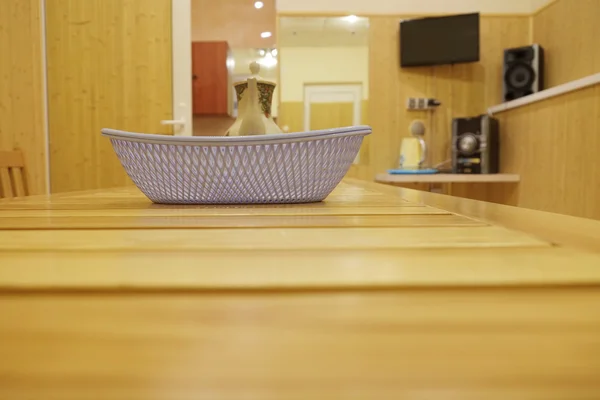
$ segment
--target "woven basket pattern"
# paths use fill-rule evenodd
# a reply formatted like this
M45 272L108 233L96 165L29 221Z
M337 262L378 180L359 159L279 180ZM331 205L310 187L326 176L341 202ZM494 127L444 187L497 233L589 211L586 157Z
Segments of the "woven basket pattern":
M359 150L364 136L349 136L321 138L297 142L269 144L247 144L219 146L158 144L129 141L111 138L112 144L125 170L140 190L151 200L156 203L181 204L232 204L263 203L300 203L321 201L336 187L347 172Z

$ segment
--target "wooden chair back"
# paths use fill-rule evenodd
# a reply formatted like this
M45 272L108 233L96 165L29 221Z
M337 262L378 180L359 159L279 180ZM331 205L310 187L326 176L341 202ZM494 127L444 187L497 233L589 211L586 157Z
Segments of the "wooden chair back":
M25 167L24 158L21 151L15 150L17 151L0 151L0 199L18 197L23 197L28 195L24 169Z

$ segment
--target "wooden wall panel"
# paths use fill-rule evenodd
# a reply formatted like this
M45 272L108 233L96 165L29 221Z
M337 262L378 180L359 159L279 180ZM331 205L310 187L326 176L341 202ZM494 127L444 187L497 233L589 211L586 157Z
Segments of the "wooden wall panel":
M504 112L498 115L501 129L501 162L504 172L513 172L521 175L518 193L518 205L523 207L596 219L600 219L600 124L600 85Z
M598 42L600 37L600 0L557 0L536 14L533 18L533 40L543 46L545 50L546 82L546 87L551 87L600 72L600 46Z
M172 119L171 24L171 0L46 0L47 49L51 180L51 191L58 192L112 187L131 184L114 153L108 139L100 136L100 129L106 127L140 132L168 134L173 131L159 123L163 119Z
M410 68L401 69L399 63L399 22L402 17L374 17L370 18L369 41L369 56L370 92L369 119L373 128L373 134L370 139L369 164L362 173L370 180L377 173L381 173L394 166L398 157L399 144L402 138L409 135L408 126L413 119L423 119L428 126L426 138L430 148L429 164L434 165L449 158L449 148L452 118L482 114L489 106L500 103L502 86L502 52L504 48L529 44L530 30L529 17L504 16L481 16L481 59L479 63L445 66ZM435 97L443 103L434 113L405 111L406 97Z
M303 102L282 102L279 107L280 113L278 124L281 127L287 126L289 128L289 132L300 132L304 130L304 107ZM368 124L369 100L362 100L361 105L361 124ZM324 102L322 105L327 111L327 106ZM337 104L336 102L331 104Z
M350 102L342 102L340 103L311 103L310 106L310 126L311 130L329 129L344 126L351 126L353 123L353 104Z
M43 97L40 4L40 0L0 0L0 150L9 150L18 149L22 150L26 161L26 173L30 194L42 194L46 192L47 159L44 126L44 101Z
M304 130L303 128L304 108L303 102L281 102L279 106L279 125L282 129L287 126L288 128L288 132L300 132Z
M280 105L280 120L278 123L280 127L288 126L290 132L299 132L303 131L304 106L302 102L282 102ZM365 138L361 147L360 152L359 163L351 166L349 171L347 177L369 180L374 179L371 173L370 160L370 144L373 134ZM361 124L369 125L369 100L362 100L361 107Z

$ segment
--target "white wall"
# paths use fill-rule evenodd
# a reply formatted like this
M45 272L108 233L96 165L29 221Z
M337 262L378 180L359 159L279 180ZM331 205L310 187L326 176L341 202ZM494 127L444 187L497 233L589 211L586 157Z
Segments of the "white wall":
M357 46L353 47L282 47L279 52L280 64L281 102L303 101L304 83L333 83L340 82L349 83L360 82L363 86L363 99L367 99L369 79L368 68L368 46Z
M278 13L291 12L299 12L316 13L320 12L350 14L364 14L368 15L379 14L420 14L425 13L442 14L447 13L478 12L491 14L495 13L530 14L537 9L552 0L276 0L276 9Z

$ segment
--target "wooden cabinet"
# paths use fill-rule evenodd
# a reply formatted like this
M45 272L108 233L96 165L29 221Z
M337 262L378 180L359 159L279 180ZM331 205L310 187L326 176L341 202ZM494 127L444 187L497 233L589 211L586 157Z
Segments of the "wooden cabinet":
M192 42L192 51L193 113L196 115L228 115L230 94L231 90L229 86L230 80L230 74L227 61L230 54L229 46L227 42Z

